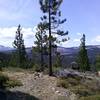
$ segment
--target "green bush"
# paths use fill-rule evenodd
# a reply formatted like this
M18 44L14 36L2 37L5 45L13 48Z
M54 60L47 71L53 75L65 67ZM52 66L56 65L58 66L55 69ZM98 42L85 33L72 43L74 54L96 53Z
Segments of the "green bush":
M1 73L0 74L0 89L4 89L8 87L10 88L13 87L18 86L22 86L22 83L19 81L15 79L11 79L7 76Z
M0 86L1 90L3 88L5 88L6 83L9 79L5 74L4 76L1 72L0 74Z
M43 72L44 75L48 75L49 71L48 68L45 68Z
M78 97L84 97L92 95L94 95L94 92L89 89L86 87L80 84L80 85L75 86L70 89L72 92L78 95L80 96Z
M67 78L61 77L63 78L59 78L57 82L57 86L65 88L69 88L71 86L75 86L79 84L80 84L79 79L71 78Z
M58 79L57 84L58 87L69 88L67 87L71 86L68 82L67 80L62 79Z
M93 95L93 96L81 97L80 100L100 100L100 95Z
M100 55L99 53L96 57L96 70L99 71L100 71Z
M72 78L68 78L67 81L73 86L80 84L78 83L80 82L76 79Z
M2 67L0 67L0 71L2 71Z
M93 96L97 94L100 94L100 82L94 79L93 80L85 79L83 82L82 79L79 77L72 77L74 78L68 77L61 77L63 78L59 78L57 82L57 86L60 87L66 88L73 92L74 94L78 95L79 98L84 97L84 98L89 96ZM100 99L93 99L94 100L100 100ZM81 99L84 100L89 100L87 99ZM92 100L92 99L88 99L91 100ZM98 98L98 96L96 97Z
M8 80L6 83L6 87L12 88L13 87L18 86L22 86L23 85L20 81L16 80Z
M41 65L39 64L35 64L33 67L34 71L39 72L41 71Z

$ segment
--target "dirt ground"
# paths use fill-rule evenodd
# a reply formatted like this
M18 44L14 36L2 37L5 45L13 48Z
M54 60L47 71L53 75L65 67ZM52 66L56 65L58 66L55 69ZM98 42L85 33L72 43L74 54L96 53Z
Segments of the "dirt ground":
M9 90L8 95L9 93L8 98L10 98L6 100L76 100L76 98L75 94L71 93L69 90L62 88L56 86L57 78L55 77L51 77L47 75L43 75L42 73L37 73L21 72L17 72L5 71L4 74L6 74L11 78L13 78L21 81L23 85L23 86L12 88ZM33 98L30 98L31 97Z

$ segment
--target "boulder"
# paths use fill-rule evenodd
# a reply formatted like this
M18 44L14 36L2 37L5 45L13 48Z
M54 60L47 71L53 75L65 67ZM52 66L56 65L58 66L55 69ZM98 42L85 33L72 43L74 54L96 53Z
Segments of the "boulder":
M71 77L80 76L81 78L80 72L74 70L68 69L63 69L65 70L61 70L55 73L56 76L59 77Z
M97 74L100 78L100 71L98 71Z

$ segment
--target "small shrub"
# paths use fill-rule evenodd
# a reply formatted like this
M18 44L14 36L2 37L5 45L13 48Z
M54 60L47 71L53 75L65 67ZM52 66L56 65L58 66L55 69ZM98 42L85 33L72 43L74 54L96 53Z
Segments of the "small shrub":
M81 81L82 77L80 76L74 76L74 79L78 80L76 81Z
M2 67L0 67L0 71L2 71Z
M46 67L43 72L44 75L48 75L49 71Z
M58 88L59 87L67 88L71 85L68 83L69 82L63 79L58 79L57 84Z
M77 89L73 91L77 92L75 93L77 94L81 97L85 97L91 95L93 95L92 91L91 91L87 89Z
M68 78L68 82L73 86L80 84L79 83L79 81L73 78Z
M71 86L75 86L79 84L79 81L73 78L68 78L60 77L62 78L58 79L57 86L65 88L67 88Z
M57 86L69 89L71 91L79 97L79 98L78 100L100 100L100 95L99 97L100 93L100 81L96 79L95 78L90 80L90 79L85 78L83 81L81 78L82 77L63 77L59 78L59 79L57 83ZM95 99L89 99L93 97ZM83 98L87 98L85 99L83 99ZM82 99L81 99L80 98L82 98Z
M66 100L68 98L65 96L58 96L57 100Z
M57 67L53 66L53 71L55 72L59 72L57 71L61 70L61 67Z
M78 97L84 97L92 95L96 94L95 93L95 92L90 90L90 89L85 86L81 84L78 85L70 88L71 91L76 94L80 96Z
M100 100L100 95L93 95L93 96L81 97L80 100Z
M34 71L39 72L41 71L41 65L36 64L33 66L34 70Z
M5 75L4 76L1 72L0 74L0 87L1 89L5 88L5 86L6 82L10 79Z
M89 90L90 90L96 93L100 93L100 82L94 79L95 80L85 80L84 83L80 83L83 85Z
M22 86L22 83L20 81L16 80L10 80L6 82L6 87L12 88L13 87L18 86Z
M18 86L22 86L22 83L20 81L13 79L13 80L8 77L9 76L3 75L1 72L0 74L0 89L4 89L8 87L10 88L13 87Z

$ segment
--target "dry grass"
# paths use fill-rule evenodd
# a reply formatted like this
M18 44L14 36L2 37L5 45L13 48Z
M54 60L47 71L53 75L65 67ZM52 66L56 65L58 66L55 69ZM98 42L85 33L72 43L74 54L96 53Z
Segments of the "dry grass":
M18 80L17 80L14 78L10 78L6 75L4 73L0 72L0 88L9 88L17 86L22 86L22 83Z
M75 77L71 78L73 77L70 77L66 78L59 78L57 82L57 86L62 87L68 89L74 93L80 98L83 98L79 100L100 100L100 95L99 97L100 93L100 81L95 79L95 78L90 80L88 79L83 79L85 80L78 78L80 77ZM88 98L92 98L92 97L96 99L88 99ZM87 99L82 99L86 97Z

